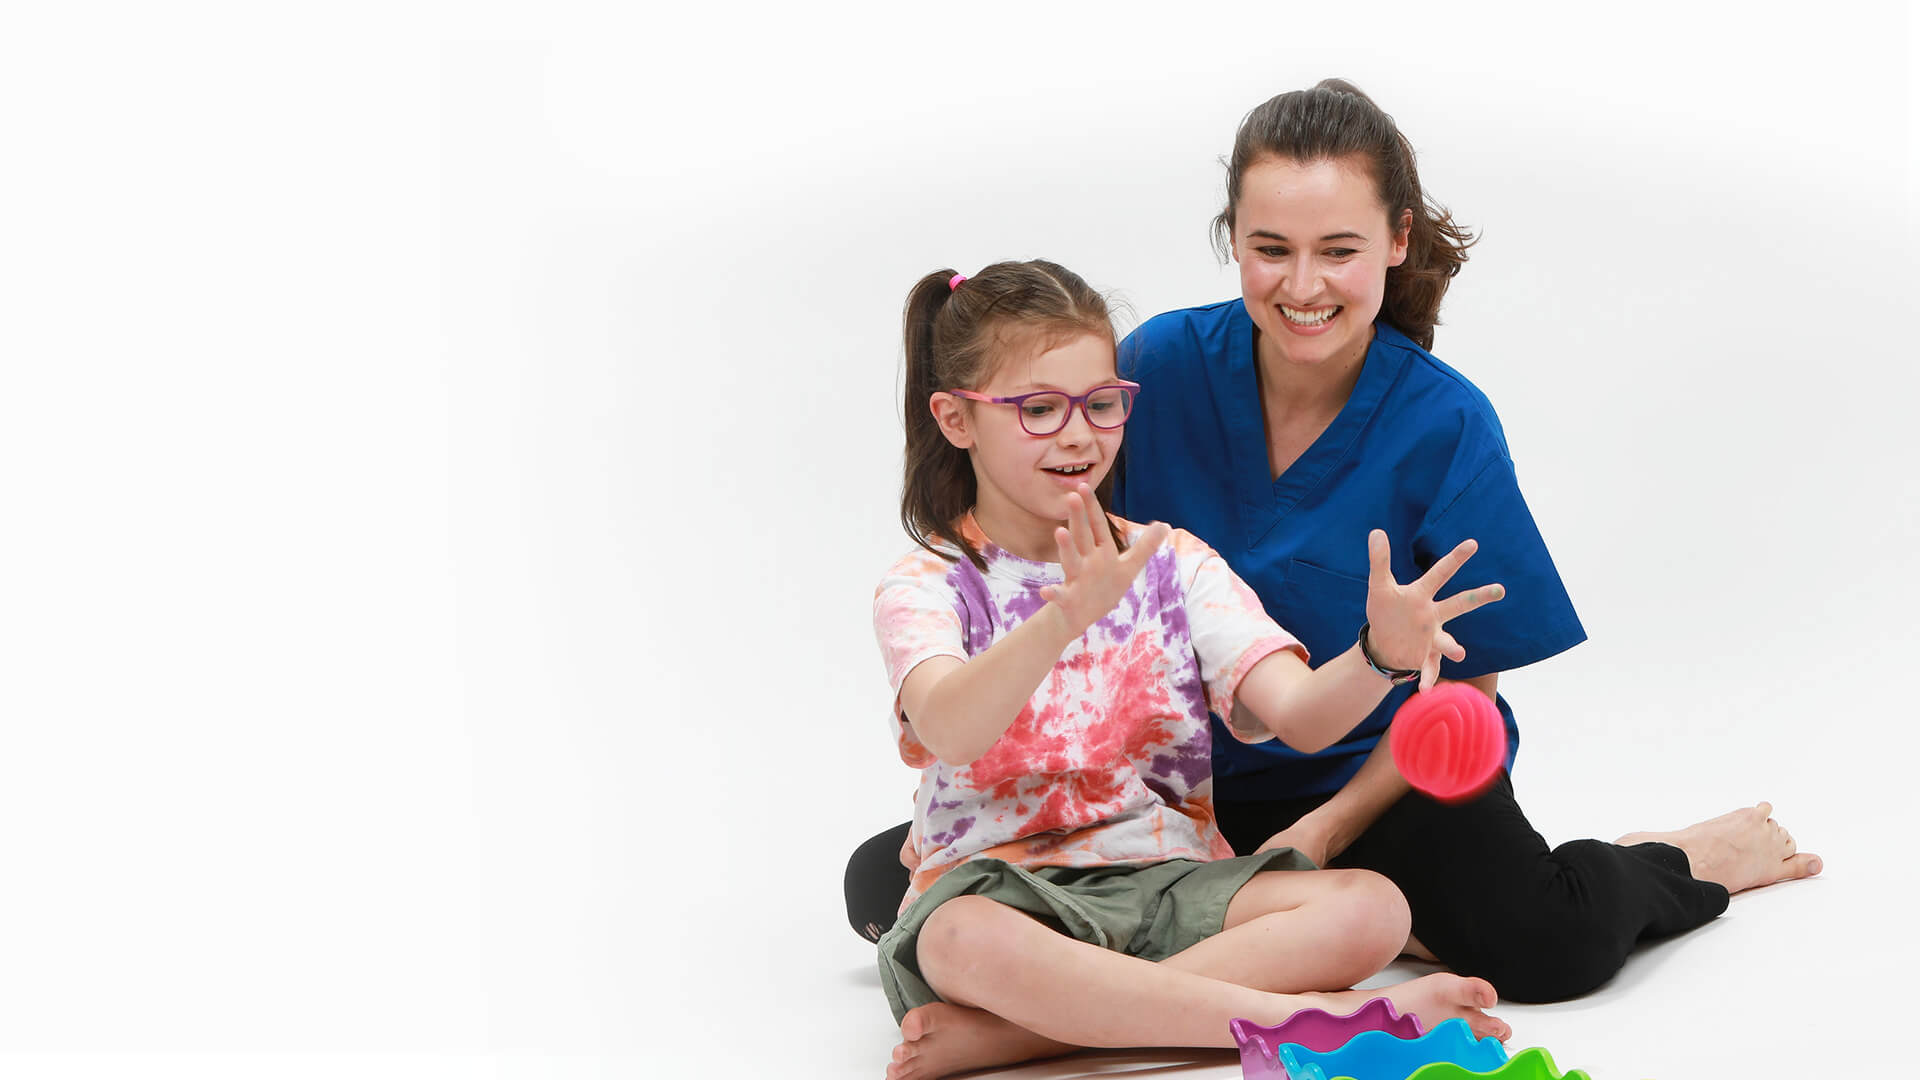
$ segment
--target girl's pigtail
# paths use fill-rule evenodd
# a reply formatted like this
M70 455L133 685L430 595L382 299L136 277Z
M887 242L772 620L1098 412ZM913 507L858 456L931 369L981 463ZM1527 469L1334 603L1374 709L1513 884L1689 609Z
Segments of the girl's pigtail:
M935 539L960 547L983 572L985 559L961 533L960 523L976 501L976 481L967 452L948 443L929 407L932 394L955 388L942 383L944 373L939 362L940 316L954 300L953 269L941 269L925 275L910 292L903 315L905 366L903 413L906 439L901 519L905 531L923 548L940 555Z

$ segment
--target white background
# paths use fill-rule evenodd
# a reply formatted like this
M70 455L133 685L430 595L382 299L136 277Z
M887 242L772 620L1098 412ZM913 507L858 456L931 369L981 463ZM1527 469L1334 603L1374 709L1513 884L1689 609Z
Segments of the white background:
M61 9L0 33L0 723L0 1067L17 1076L333 1076L878 1075L894 1037L865 945L844 926L839 874L853 844L908 815L912 778L885 738L886 689L867 621L872 582L907 543L897 527L899 306L924 271L1041 255L1068 264L1144 316L1236 294L1206 241L1235 124L1265 97L1337 73L1369 91L1414 139L1428 190L1484 236L1448 298L1436 348L1500 408L1525 490L1592 638L1575 652L1502 679L1525 730L1517 787L1550 840L1675 826L1763 797L1829 867L1825 880L1760 892L1581 1003L1508 1011L1518 1036L1603 1080L1880 1061L1891 1033L1864 1016L1903 1009L1916 963L1911 930L1915 496L1915 27L1903 4L1826 3L1815 11L1624 4L1496 8L944 3L854 9L402 8ZM1027 1074L1197 1061L1193 1075L1235 1075L1230 1055L1106 1055Z

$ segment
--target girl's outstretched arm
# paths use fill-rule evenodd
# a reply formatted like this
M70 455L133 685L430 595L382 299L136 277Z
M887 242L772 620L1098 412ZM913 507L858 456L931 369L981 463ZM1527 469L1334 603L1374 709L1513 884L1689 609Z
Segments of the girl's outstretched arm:
M1150 526L1124 554L1116 551L1092 490L1085 483L1068 496L1068 525L1054 530L1066 581L1041 589L1047 603L1029 619L968 661L938 656L918 664L901 683L900 709L922 745L947 765L966 765L983 755L1011 725L1072 641L1116 606L1171 530L1163 522ZM1103 525L1097 530L1090 524L1097 514Z
M1240 684L1231 722L1242 731L1258 731L1262 726L1293 748L1309 754L1327 748L1363 720L1393 685L1373 669L1357 644L1314 670L1292 653L1274 653L1258 662ZM1442 628L1447 621L1505 596L1503 586L1495 584L1467 590L1438 602L1433 597L1478 548L1474 540L1465 540L1414 582L1401 586L1391 575L1387 537L1378 529L1369 535L1370 574L1366 607L1374 660L1384 667L1420 671L1420 689L1428 689L1437 678L1440 659L1464 660L1465 650Z

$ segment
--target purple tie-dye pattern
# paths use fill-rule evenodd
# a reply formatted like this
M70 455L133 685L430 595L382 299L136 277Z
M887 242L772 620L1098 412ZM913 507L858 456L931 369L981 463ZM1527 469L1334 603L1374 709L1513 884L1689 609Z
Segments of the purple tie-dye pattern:
M1178 776L1185 784L1189 790L1198 789L1200 785L1210 779L1211 765L1211 730L1202 730L1197 737L1176 748L1173 754L1154 755L1149 769L1157 776L1166 777Z
M1096 622L1093 628L1101 632L1108 641L1121 641L1130 635L1139 622L1144 601L1137 589L1128 593L1116 606L1114 610Z
M1149 580L1149 590L1155 599L1165 638L1170 643L1191 644L1191 632L1189 620L1178 584L1178 562L1176 554L1169 545L1156 554L1145 570Z
M966 805L973 796L971 792L963 792L960 797L951 801L941 801L937 797L929 796L928 801L928 809L930 813L940 811L956 809Z
M1029 582L1022 591L1013 594L1006 598L1002 609L1007 627L1017 626L1036 614L1047 602L1040 592L1042 585Z
M978 655L989 647L997 634L992 615L994 607L989 586L981 572L966 557L960 557L947 577L947 583L954 591L956 598L956 609L966 633L965 649L969 656Z
M1180 657L1169 677L1169 691L1176 705L1184 714L1206 713L1205 685L1193 647L1191 625L1178 584L1178 557L1169 545L1149 563L1148 573L1153 594L1160 600L1157 610L1169 653ZM1207 741L1210 755L1210 730Z
M948 830L940 833L933 834L927 838L939 846L945 847L952 845L964 837L971 831L976 819L972 815L952 821Z
M1152 775L1142 776L1142 783L1167 805L1177 805L1181 800L1180 794L1159 777Z

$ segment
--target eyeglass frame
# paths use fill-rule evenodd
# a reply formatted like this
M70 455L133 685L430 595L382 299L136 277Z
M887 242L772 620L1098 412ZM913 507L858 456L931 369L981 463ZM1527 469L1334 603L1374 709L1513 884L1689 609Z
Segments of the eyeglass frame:
M1059 390L1046 390L1011 396L990 396L967 390L953 389L944 392L966 399L986 403L1021 405L1026 400L1041 396L1065 397L1068 401L1059 427L1038 435L1030 429L1023 408L1017 412L1022 431L1033 438L1047 438L1059 434L1070 422L1072 410L1076 404L1090 426L1097 430L1110 431L1122 429L1131 415L1132 399L1138 397L1142 388L1137 384L1123 379L1093 387L1082 395L1071 395ZM1088 407L1089 399L1095 394L1108 389L1121 389L1129 395L1127 414L1119 423L1109 426L1096 422Z

